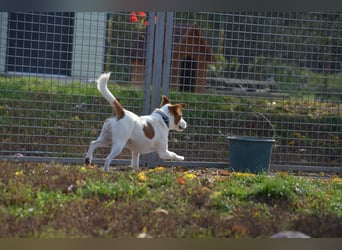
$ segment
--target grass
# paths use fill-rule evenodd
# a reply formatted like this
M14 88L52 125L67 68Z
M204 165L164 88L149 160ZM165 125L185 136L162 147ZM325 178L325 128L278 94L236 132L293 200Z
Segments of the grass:
M104 172L102 167L35 163L37 164L11 161L0 161L0 237L35 237L39 238L88 237L112 238L117 237L136 237L142 232L153 238L177 237L206 238L248 238L253 237L264 238L282 230L296 230L301 231L313 237L342 237L342 176L331 176L323 178L300 177L286 173L279 173L272 175L229 172L222 169L184 169L180 167L145 169L136 172L128 169Z

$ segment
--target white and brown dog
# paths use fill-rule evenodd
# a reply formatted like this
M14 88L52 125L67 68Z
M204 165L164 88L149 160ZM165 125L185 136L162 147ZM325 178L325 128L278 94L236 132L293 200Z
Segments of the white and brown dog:
M94 150L99 147L103 147L112 144L111 150L105 161L104 167L107 172L112 159L119 155L124 148L129 148L132 152L132 168L136 170L139 168L139 158L140 154L146 154L152 152L156 152L161 159L165 159L183 161L184 157L168 150L168 135L170 130L182 131L188 126L182 117L182 109L187 105L183 103L172 105L167 97L163 95L160 108L155 109L150 115L140 116L123 108L119 102L112 94L107 87L107 83L111 73L104 73L97 80L97 87L100 92L112 107L112 116L105 121L100 134L97 140L91 142L90 146L85 159L85 164L90 164L92 160Z

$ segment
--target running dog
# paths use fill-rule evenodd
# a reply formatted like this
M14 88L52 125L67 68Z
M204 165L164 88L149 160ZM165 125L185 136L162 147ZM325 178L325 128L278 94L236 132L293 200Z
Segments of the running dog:
M139 170L139 158L140 154L146 154L152 152L156 152L161 159L184 161L184 157L168 150L168 137L169 131L174 130L180 132L184 130L187 126L186 122L182 117L182 108L186 107L185 103L171 104L169 99L163 95L160 107L156 109L149 115L139 116L134 113L123 108L119 102L108 89L107 84L111 73L103 73L97 80L97 88L104 98L108 101L112 108L112 116L105 120L100 134L96 141L92 141L85 158L85 165L91 164L94 150L99 147L104 147L112 144L111 151L105 160L104 169L108 171L112 159L119 155L125 147L132 151L132 158L131 163L134 170Z

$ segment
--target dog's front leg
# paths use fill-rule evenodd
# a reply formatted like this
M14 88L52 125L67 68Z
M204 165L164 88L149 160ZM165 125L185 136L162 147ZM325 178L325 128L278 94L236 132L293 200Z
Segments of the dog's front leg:
M177 154L168 150L164 150L166 151L159 151L158 154L161 159L170 160L175 160L182 161L184 160L184 156L177 155Z
M140 154L132 151L132 160L131 164L132 162L132 167L134 170L138 170L139 168L139 162Z

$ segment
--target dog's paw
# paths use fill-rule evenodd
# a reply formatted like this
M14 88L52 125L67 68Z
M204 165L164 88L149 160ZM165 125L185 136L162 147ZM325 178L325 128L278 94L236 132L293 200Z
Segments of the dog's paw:
M132 165L130 166L132 170L137 171L139 170L139 166L134 166Z
M184 156L178 156L178 160L183 161L184 161Z
M89 158L85 158L85 162L84 160L85 165L89 165L90 163L90 159Z
M110 168L109 164L106 164L105 162L104 166L104 170L105 172L109 172L109 166Z

